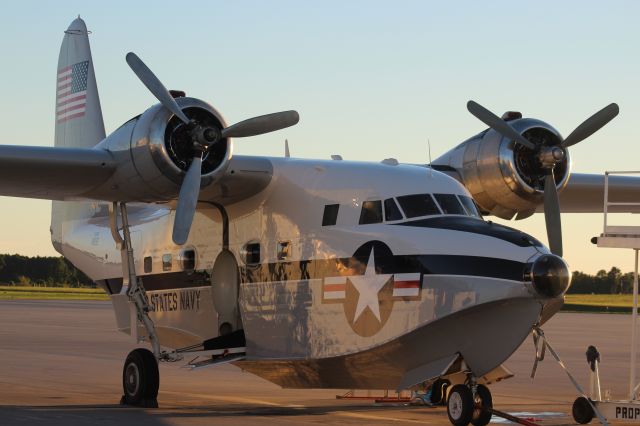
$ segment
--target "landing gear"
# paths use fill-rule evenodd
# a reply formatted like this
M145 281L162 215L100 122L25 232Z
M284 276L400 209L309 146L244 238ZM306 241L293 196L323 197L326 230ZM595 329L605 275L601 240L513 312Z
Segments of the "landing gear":
M488 388L483 385L478 385L476 391L474 402L474 410L471 422L474 426L486 426L490 421L492 417L491 409L493 408L491 394Z
M430 400L432 404L437 405L447 405L447 391L451 384L450 380L444 379L438 379L433 383Z
M158 408L157 398L159 386L159 375L158 364L155 357L151 351L142 348L138 348L129 353L124 364L123 371L123 394L121 401L121 405L128 405L151 408Z
M471 389L465 385L455 385L450 391L447 404L447 412L450 422L455 426L467 426L470 422L472 418L474 410L474 399Z
M153 322L149 316L149 305L145 290L140 279L136 275L133 251L130 234L126 204L113 202L109 214L111 233L120 251L123 271L123 283L121 293L127 293L132 311L130 322L131 335L139 342L146 339L138 337L138 324L141 323L147 332L146 337L150 342L154 352L142 348L134 349L127 357L123 369L123 395L120 402L124 405L128 405L152 408L158 408L157 398L159 386L159 379L158 360L167 358L167 354L161 351L159 339ZM118 207L119 207L122 224L122 237L118 228Z
M475 392L472 391L473 386L459 384L454 386L449 393L447 404L447 412L450 422L455 426L466 426L470 423L475 426L485 426L490 422L492 415L492 398L489 389L483 385L479 385L475 386Z

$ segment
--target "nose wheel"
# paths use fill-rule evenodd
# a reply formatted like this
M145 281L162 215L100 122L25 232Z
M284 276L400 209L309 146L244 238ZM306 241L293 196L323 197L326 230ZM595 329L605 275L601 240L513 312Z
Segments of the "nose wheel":
M447 412L450 422L455 426L466 426L471 423L474 426L485 426L490 422L492 414L492 398L489 389L483 385L477 385L474 392L470 386L460 384L454 386L450 391L447 403Z
M158 408L157 399L159 384L159 375L158 364L155 357L151 351L142 348L138 348L129 353L124 364L123 371L123 395L121 401L121 405L127 405L151 408Z

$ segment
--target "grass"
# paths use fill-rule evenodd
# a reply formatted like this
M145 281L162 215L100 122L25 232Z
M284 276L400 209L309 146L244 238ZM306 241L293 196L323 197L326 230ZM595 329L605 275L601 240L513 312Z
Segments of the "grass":
M565 303L593 306L627 307L631 308L633 304L633 296L630 294L570 294L565 296Z
M80 288L48 287L16 286L0 286L0 300L109 300L108 296L102 289ZM629 308L629 313L633 302L630 294L619 295L603 294L568 294L566 298L565 304L570 306L572 310L582 310L579 306L584 306L589 311L594 310L588 308L603 308L607 307L616 308Z
M628 314L632 312L633 296L628 294L595 294L589 295L575 294L565 295L565 303L563 309L564 311L585 312L618 313L626 313Z
M101 289L79 288L47 287L17 286L0 286L0 300L109 300L107 294Z

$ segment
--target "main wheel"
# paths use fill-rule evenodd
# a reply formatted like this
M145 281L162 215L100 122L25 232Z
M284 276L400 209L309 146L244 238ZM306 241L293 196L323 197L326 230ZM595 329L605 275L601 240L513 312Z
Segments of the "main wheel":
M150 407L157 407L157 398L159 386L159 372L157 362L153 353L146 349L138 348L129 353L124 364L123 371L123 389L124 393L121 403L128 405Z
M474 410L471 422L474 426L486 426L490 421L492 417L492 397L488 388L483 385L478 385L476 389L476 394L474 400Z
M582 424L586 424L590 422L593 418L595 414L592 407L586 397L581 396L577 398L574 402L572 409L572 413L574 420L578 423Z
M455 426L467 426L472 419L474 411L474 405L473 396L470 388L465 385L455 385L449 393L447 405L447 412L450 422Z
M447 389L451 384L449 380L445 379L438 379L433 383L432 387L430 399L431 403L435 405L446 405L447 399Z

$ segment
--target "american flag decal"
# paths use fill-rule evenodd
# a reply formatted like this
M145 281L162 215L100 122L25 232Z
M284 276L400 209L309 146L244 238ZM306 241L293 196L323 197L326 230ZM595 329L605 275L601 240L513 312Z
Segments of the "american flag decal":
M86 108L87 80L88 80L89 61L84 61L58 70L57 79L57 89L56 118L58 123L79 117L84 116Z
M395 274L394 278L393 297L414 297L419 295L420 291L421 284L420 279L420 273L406 273L402 274Z

